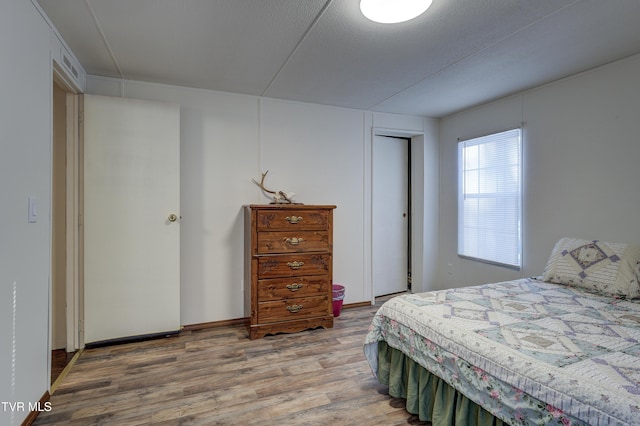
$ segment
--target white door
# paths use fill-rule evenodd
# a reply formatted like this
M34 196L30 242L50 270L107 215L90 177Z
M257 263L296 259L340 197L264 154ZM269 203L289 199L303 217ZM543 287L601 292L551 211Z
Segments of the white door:
M178 105L119 98L84 95L84 342L89 343L175 331L180 327L180 301L179 271L180 235L179 214L180 114Z
M372 217L373 282L374 296L379 296L406 291L408 287L408 255L409 187L408 158L409 140L382 136L375 136L373 141L372 154L373 161L372 168L372 204L373 208Z

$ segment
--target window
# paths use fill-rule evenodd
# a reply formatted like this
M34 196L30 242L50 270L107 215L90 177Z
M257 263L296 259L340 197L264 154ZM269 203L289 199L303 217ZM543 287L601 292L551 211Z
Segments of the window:
M521 267L521 162L522 154L520 129L515 129L458 143L458 252L460 256L517 269Z

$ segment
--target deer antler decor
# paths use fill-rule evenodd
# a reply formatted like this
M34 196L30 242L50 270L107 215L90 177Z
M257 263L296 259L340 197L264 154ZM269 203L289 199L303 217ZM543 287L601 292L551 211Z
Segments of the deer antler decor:
M267 189L264 185L264 181L267 174L268 170L263 173L262 172L261 181L259 182L252 178L252 182L258 186L262 191L266 193L271 194L272 199L272 203L281 204L289 204L293 203L293 197L296 195L293 193L287 193L283 191L275 191Z

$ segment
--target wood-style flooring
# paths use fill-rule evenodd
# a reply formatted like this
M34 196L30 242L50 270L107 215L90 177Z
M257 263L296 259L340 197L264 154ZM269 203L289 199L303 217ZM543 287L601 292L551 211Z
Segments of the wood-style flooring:
M54 383L59 376L72 359L76 352L67 353L65 349L57 349L52 351L51 356L51 383Z
M58 383L50 400L52 411L40 413L34 425L334 425L384 425L419 424L416 418L405 411L402 400L391 398L373 376L363 354L363 341L377 306L347 308L336 318L332 329L319 329L249 340L244 326L224 326L185 332L176 337L85 350L64 378Z

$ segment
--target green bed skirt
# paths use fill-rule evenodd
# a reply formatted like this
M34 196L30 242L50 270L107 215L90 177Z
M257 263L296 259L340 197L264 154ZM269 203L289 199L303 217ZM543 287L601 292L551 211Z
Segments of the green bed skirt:
M470 426L474 425L489 426L493 425L500 426L507 425L503 421L493 416L487 411L467 398L436 376L399 351L387 345L385 341L379 341L378 346L378 379L380 383L389 386L389 394L394 397L406 399L406 410L410 413L418 416L421 421L430 421L435 426Z

